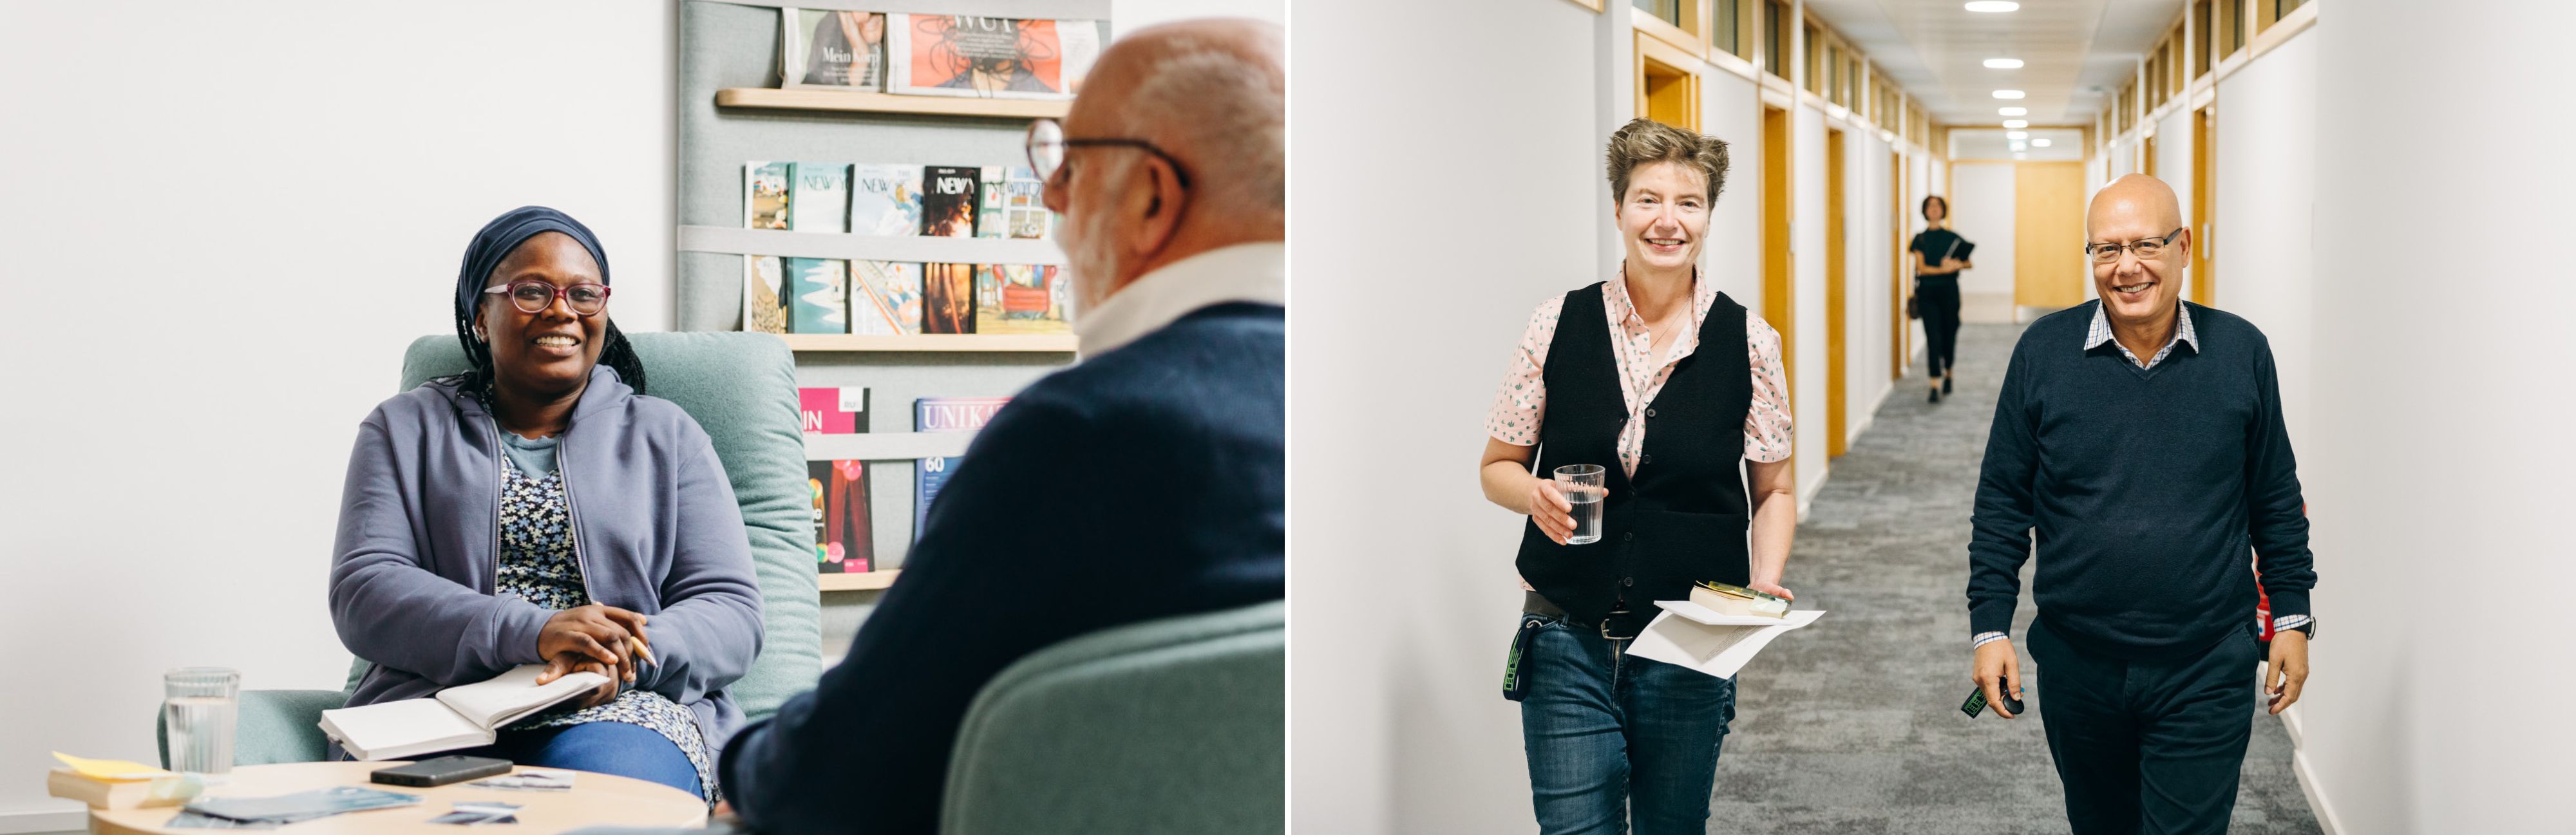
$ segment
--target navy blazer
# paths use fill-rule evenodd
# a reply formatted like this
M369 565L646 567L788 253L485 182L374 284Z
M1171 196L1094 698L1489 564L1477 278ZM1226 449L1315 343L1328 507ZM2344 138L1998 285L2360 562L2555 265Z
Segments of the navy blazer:
M935 832L954 739L968 706L985 683L1019 658L1061 640L1123 624L1278 600L1284 597L1284 308L1229 302L1202 308L1136 341L1048 376L1022 391L982 430L934 504L901 576L857 634L845 659L823 675L816 690L791 699L771 718L743 729L725 748L720 770L724 793L749 827L771 833Z

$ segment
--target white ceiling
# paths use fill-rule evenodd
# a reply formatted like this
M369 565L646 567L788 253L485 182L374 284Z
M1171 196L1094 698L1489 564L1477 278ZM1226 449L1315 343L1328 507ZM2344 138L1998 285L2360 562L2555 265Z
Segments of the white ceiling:
M1953 125L1993 125L2003 118L1996 109L2013 104L2028 108L2032 124L2088 124L2133 73L2136 64L2180 14L2187 0L2021 0L2021 9L2006 13L1966 12L1964 0L1805 0L1806 8L1844 37L1932 113L1934 120ZM1981 62L1988 57L2023 58L2025 67L2012 70L1986 69ZM1996 100L1991 94L1994 89L2022 89L2028 97L2019 101Z
M2079 129L2031 129L2024 131L2028 136L2022 150L2014 150L2007 131L2002 129L1954 129L1948 134L1950 143L1949 157L1954 160L2080 161L2084 159L2083 132ZM2032 145L2027 140L2047 140L2048 146Z

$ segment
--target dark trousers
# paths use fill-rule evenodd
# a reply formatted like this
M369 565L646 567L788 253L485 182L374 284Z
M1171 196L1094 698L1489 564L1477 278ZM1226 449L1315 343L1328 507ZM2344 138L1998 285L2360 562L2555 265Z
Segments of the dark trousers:
M1961 300L1956 279L1951 277L1917 277L1917 306L1926 331L1929 377L1941 378L1946 370L1954 370L1956 340L1960 325Z
M2227 829L2250 736L2260 659L2251 631L2233 631L2212 647L2189 657L2165 661L2132 661L2089 653L2071 645L2041 622L2035 622L2027 637L2038 677L2040 717L2063 788L2070 825L2076 834L2224 834Z
M1735 681L1626 654L1628 640L1605 639L1598 628L1571 625L1561 615L1528 639L1521 662L1531 685L1521 704L1525 746L1536 817L1543 834L1707 834L1715 769L1734 710Z

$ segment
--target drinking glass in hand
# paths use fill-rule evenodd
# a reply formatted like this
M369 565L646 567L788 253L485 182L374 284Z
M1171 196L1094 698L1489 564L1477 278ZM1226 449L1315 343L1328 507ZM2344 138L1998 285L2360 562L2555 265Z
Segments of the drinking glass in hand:
M1570 514L1574 524L1567 544L1585 544L1601 540L1602 511L1606 494L1606 471L1601 465L1562 465L1554 470L1554 476L1558 489L1572 506Z
M233 765L233 743L237 709L238 671L226 668L181 668L165 672L165 713L169 766L173 771L201 773L217 780L228 775Z

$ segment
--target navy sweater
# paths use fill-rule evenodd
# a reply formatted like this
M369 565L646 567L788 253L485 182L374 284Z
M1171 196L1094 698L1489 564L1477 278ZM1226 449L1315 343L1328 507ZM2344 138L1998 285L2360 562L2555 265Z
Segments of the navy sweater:
M1056 641L1122 624L1277 600L1284 596L1284 308L1234 302L1201 309L1136 341L1044 378L1020 393L981 431L936 501L902 572L854 639L845 659L823 675L816 690L790 699L773 717L745 728L725 748L720 777L727 797L750 826L766 833L935 833L954 738L971 701L1009 663Z
M2027 329L2012 355L1995 411L1975 501L1968 587L1972 632L2010 631L2022 566L2036 538L2038 564L2033 591L2041 620L2078 647L2125 658L2171 657L2202 651L2231 631L2252 628L2257 597L2252 558L2260 555L2261 585L2277 614L2307 614L2314 578L2299 481L2281 410L2274 361L2264 335L2241 317L2190 304L2199 349L2183 342L2151 370L2141 370L2112 343L2082 350L2097 301L2042 317Z

